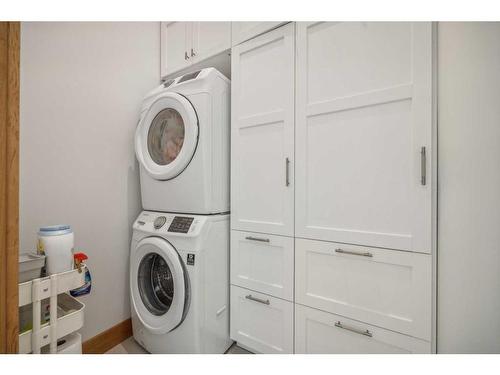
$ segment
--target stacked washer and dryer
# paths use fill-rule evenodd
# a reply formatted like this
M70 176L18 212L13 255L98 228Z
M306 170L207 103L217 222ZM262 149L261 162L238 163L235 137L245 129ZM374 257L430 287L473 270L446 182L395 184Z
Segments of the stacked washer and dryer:
M151 353L224 353L232 343L229 336L229 200L230 110L230 81L214 68L207 68L167 81L147 95L143 102L140 119L135 136L135 148L140 167L140 180L143 211L134 223L130 259L130 282L133 334L136 341Z

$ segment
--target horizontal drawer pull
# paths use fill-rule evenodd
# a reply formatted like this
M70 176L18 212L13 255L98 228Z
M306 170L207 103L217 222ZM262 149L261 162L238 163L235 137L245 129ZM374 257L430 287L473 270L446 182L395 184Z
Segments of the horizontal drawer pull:
M334 250L337 253L353 255L369 257L373 257L373 255L369 252L357 252L353 251L345 250L338 248Z
M247 295L245 298L253 301L268 305L270 305L270 301L269 300L265 300L258 298L254 297L251 295Z
M246 240L256 241L269 243L271 241L267 238L262 238L250 236L245 237Z
M370 337L374 336L373 335L369 330L364 330L351 327L347 326L344 326L340 321L336 321L338 322L335 322L335 326L339 328L343 329L359 334Z

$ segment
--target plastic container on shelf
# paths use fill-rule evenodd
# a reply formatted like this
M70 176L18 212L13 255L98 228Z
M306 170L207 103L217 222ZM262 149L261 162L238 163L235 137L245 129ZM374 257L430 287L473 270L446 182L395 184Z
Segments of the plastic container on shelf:
M42 269L45 264L45 256L36 254L28 253L19 254L19 283L21 283L35 279L41 277Z
M74 235L70 225L56 225L39 228L38 237L38 253L46 256L46 270L49 275L68 271L73 269L74 261L73 257L74 249Z

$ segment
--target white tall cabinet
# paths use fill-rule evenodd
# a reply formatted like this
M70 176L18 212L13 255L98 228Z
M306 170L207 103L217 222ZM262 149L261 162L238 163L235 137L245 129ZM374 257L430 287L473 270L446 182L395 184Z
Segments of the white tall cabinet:
M294 154L294 76L295 72L294 55L294 24L289 24L232 48L232 81L231 176L231 229L292 236L294 232L294 178L293 174Z
M277 27L286 22L276 21L247 21L243 22L231 22L232 30L232 45L234 46L259 35L264 33Z
M232 70L231 191L231 337L250 350L263 353L293 353L293 329L294 205L294 83L295 65L294 24L290 23L232 48Z
M340 23L297 23L296 148L296 236L315 239L427 253L431 252L431 196L432 176L430 172L432 105L432 28L430 23L362 22Z
M234 47L232 51L232 79L231 276L232 290L231 337L250 350L267 353L419 353L431 353L433 306L434 181L433 146L433 29L431 23L299 22L285 25ZM253 317L249 325L241 316Z

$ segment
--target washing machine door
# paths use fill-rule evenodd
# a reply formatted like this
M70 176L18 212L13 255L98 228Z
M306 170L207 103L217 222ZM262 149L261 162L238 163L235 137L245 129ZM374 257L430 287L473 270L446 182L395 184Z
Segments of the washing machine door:
M130 265L131 273L130 277L131 295L131 301L141 323L152 333L161 334L167 333L181 324L186 315L189 303L189 283L186 270L179 255L173 246L162 238L150 237L140 241L131 255Z
M137 159L151 177L157 180L168 180L174 178L184 171L189 164L194 155L198 141L199 127L196 112L189 100L177 93L169 92L161 95L154 101L141 119L136 130L135 141L135 147Z

